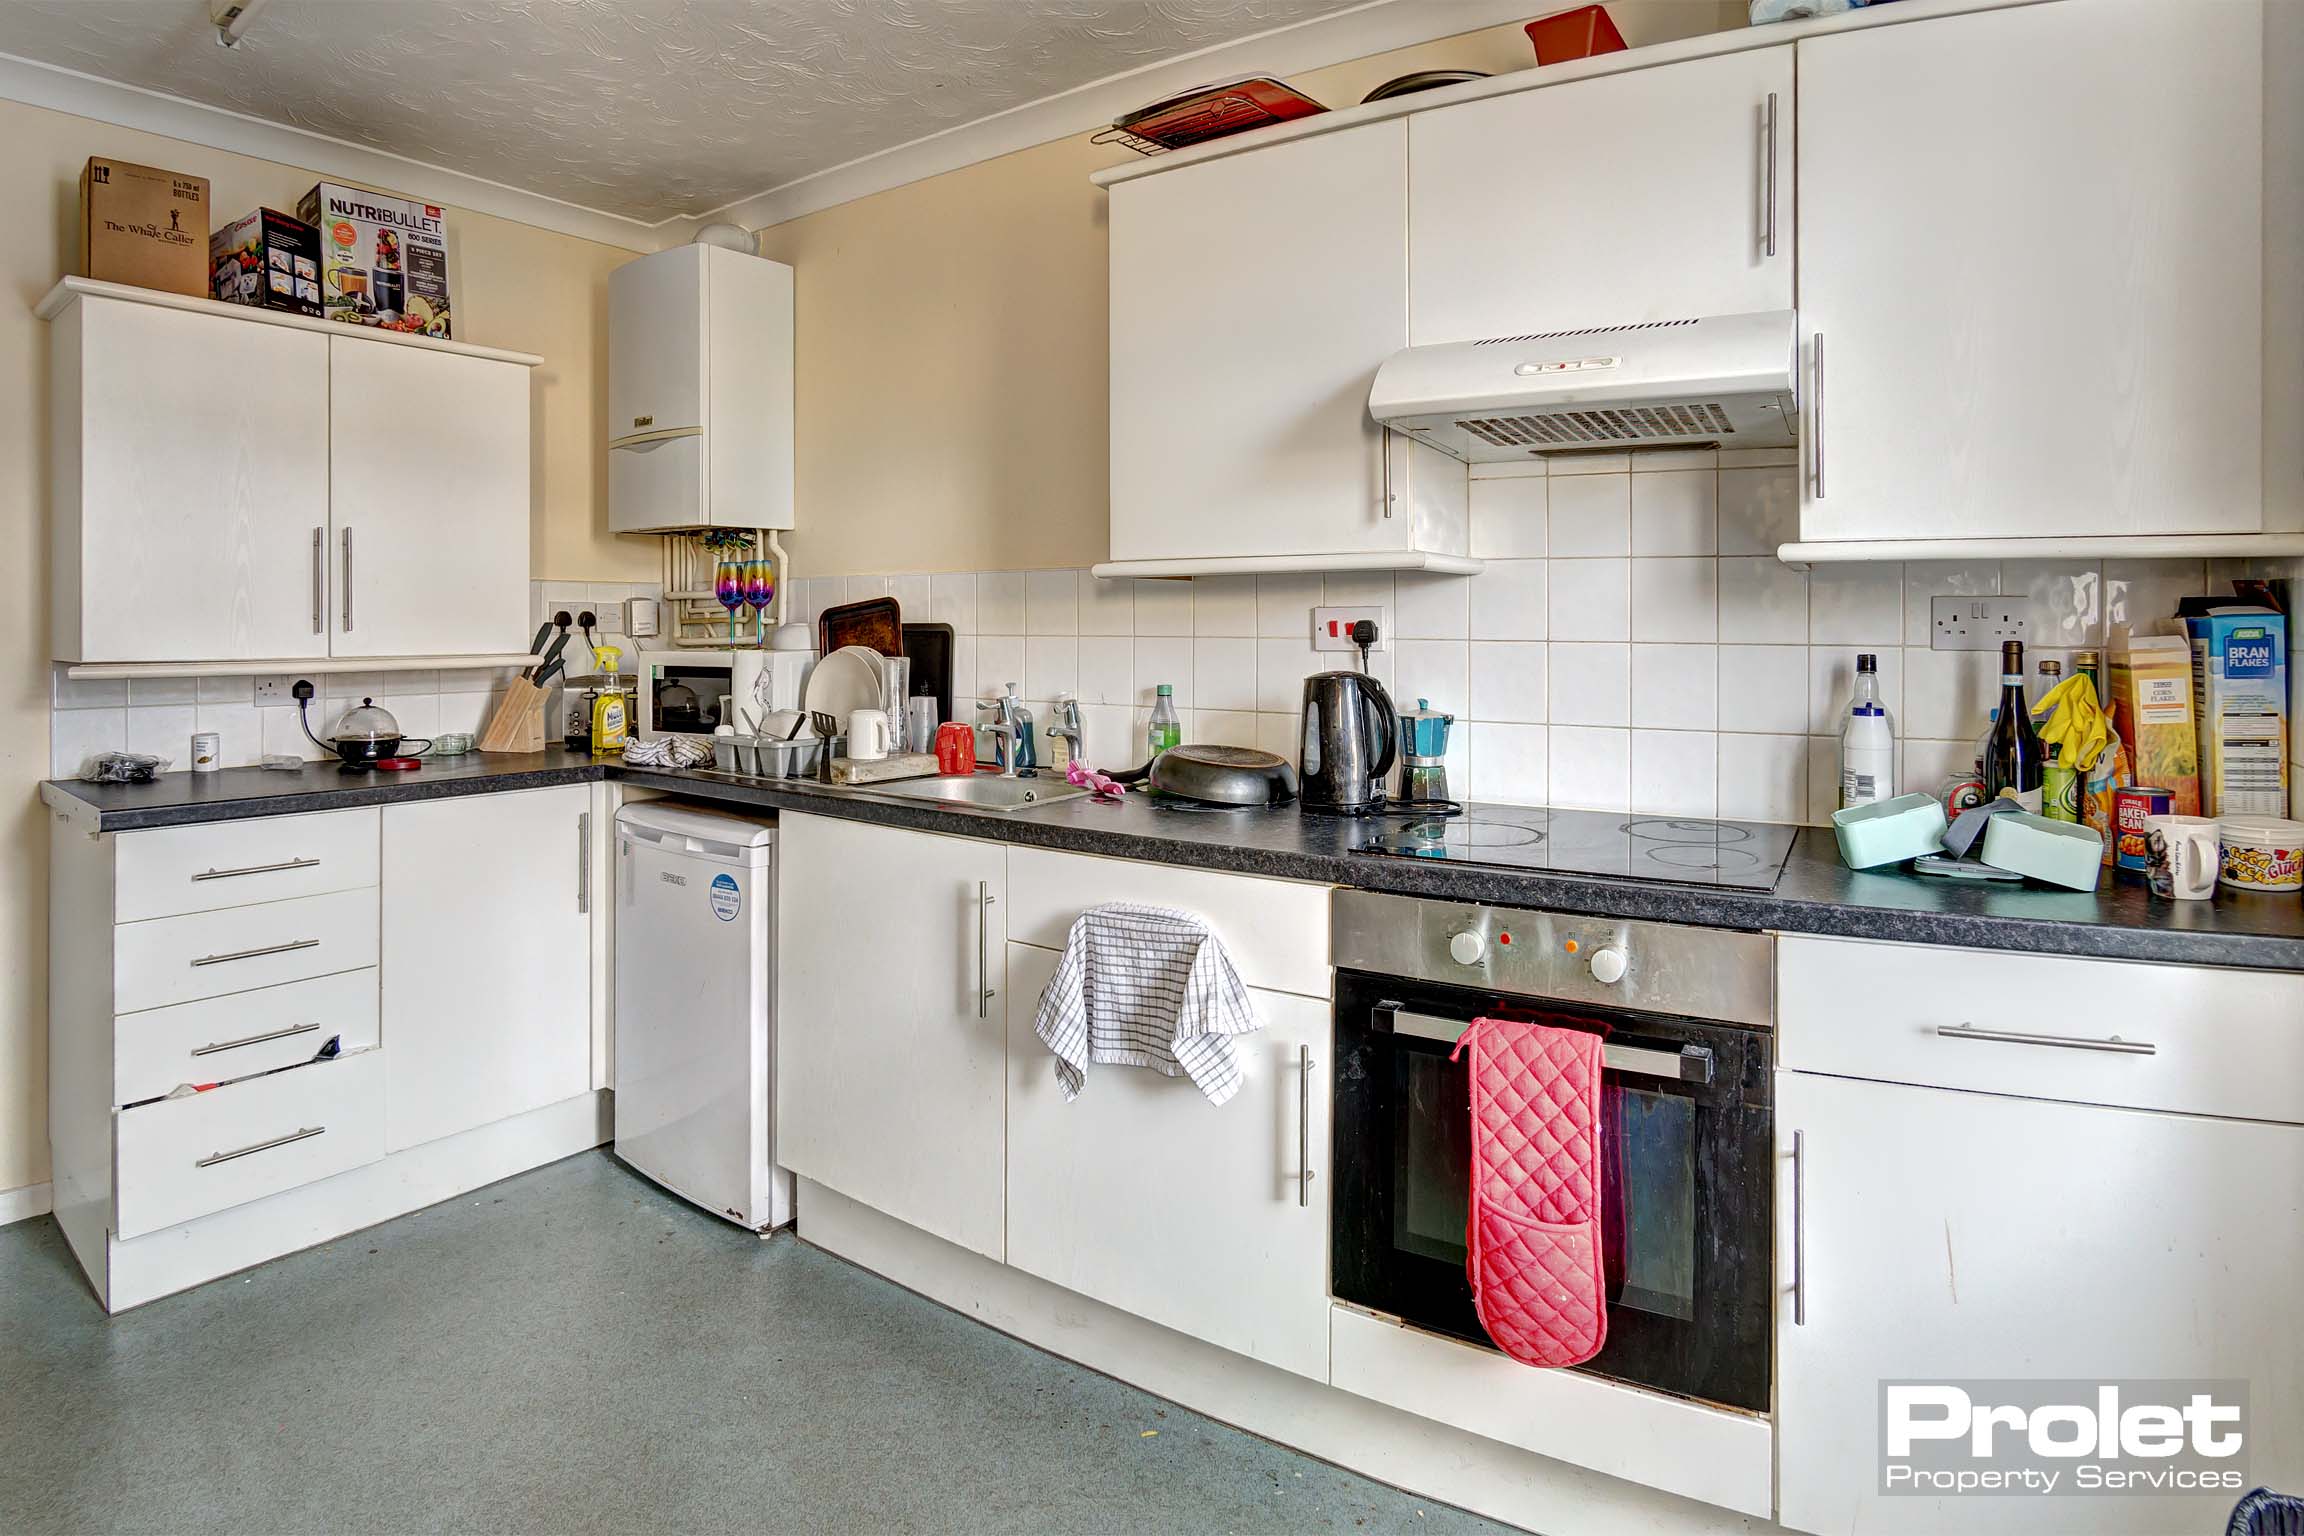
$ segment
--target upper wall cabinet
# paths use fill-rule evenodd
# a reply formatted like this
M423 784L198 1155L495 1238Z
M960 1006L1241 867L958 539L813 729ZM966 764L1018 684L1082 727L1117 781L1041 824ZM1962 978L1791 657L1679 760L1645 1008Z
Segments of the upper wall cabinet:
M1265 569L1422 568L1469 570L1465 468L1409 442L1386 446L1366 410L1375 368L1407 340L1408 125L1389 120L1116 184L1110 196L1111 362L1111 561L1100 574L1153 575Z
M1604 76L1416 113L1407 120L1409 132L1409 340L1415 345L1793 308L1793 49L1781 46Z
M416 341L325 322L68 278L37 309L50 322L53 658L72 663L256 662L516 653L526 636L530 566L530 357L459 344Z
M2149 0L2068 0L1839 33L1799 42L1799 247L1807 442L1800 535L1807 542L2254 532L2263 526L2264 29L2260 3L2200 9Z
M735 251L690 244L649 255L619 266L610 276L609 403L610 528L621 533L711 526L782 529L794 527L794 272L788 265Z

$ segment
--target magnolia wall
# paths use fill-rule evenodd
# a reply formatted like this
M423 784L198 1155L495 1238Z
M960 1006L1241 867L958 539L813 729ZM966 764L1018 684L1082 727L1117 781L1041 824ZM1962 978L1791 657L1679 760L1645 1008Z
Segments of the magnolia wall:
M21 104L0 102L0 207L0 380L0 652L10 660L0 674L0 973L13 979L0 996L0 1220L6 1217L5 1192L47 1179L45 1112L45 823L35 789L51 761L47 519L47 337L31 308L76 261L77 180L87 156L102 154L208 177L219 222L264 204L289 210L319 176L310 170L229 154ZM451 208L452 276L461 339L537 353L534 442L533 562L537 576L640 582L658 574L656 543L606 532L604 455L596 425L605 414L606 274L633 253Z

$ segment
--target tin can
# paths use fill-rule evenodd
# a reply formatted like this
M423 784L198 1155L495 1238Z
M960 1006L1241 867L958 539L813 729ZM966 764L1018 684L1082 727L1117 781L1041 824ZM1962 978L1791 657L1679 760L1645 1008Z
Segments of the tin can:
M2081 818L2081 774L2058 759L2052 759L2044 766L2042 815L2051 820L2078 823Z
M2174 795L2167 789L2145 786L2122 787L2114 793L2114 833L2116 841L2115 863L2119 868L2137 872L2147 871L2150 863L2146 842L2148 817L2172 814Z
M190 770L197 773L218 771L221 765L220 754L220 734L215 732L197 732L190 737Z

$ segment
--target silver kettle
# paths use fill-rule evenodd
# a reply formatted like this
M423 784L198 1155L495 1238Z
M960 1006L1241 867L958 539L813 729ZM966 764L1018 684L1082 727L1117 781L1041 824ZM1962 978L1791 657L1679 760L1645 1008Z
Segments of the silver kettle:
M1299 795L1305 810L1350 815L1372 812L1382 807L1384 779L1393 766L1397 749L1395 711L1387 691L1369 675L1349 671L1330 671L1307 676L1304 689Z

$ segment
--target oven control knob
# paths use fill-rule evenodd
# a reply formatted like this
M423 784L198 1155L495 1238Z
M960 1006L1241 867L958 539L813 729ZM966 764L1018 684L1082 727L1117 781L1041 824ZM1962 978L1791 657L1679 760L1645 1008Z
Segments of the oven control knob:
M1478 932L1466 930L1456 933L1449 939L1448 946L1450 955L1457 963L1468 966L1480 963L1486 951L1486 941Z
M1612 985L1620 982L1626 973L1628 965L1627 957L1620 948L1606 947L1593 952L1588 963L1589 972L1594 980L1604 985Z

